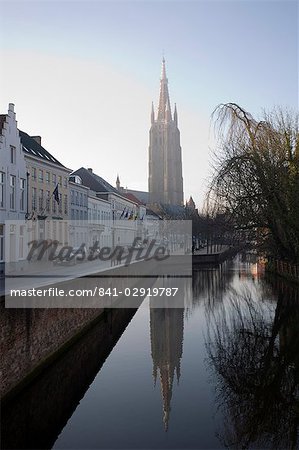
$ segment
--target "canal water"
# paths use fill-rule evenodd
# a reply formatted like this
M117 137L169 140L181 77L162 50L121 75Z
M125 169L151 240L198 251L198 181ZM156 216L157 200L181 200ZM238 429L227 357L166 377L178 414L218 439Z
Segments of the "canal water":
M228 261L220 266L194 270L191 286L186 282L184 294L184 308L157 308L153 298L145 298L137 310L110 310L102 320L34 382L15 398L3 412L3 448L106 449L197 449L298 448L299 398L298 320L299 316L299 293L297 287L283 281L265 277L262 264L255 261L254 256L239 255L232 261Z

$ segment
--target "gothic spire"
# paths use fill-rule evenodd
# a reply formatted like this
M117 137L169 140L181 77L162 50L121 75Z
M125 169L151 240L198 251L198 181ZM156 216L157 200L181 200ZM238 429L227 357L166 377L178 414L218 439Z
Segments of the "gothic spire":
M160 83L160 93L159 100L158 115L157 119L160 120L165 120L165 116L166 108L166 106L168 110L168 114L171 120L171 115L170 102L168 88L168 80L166 74L166 69L164 56L162 62L162 67Z
M176 125L178 125L178 121L177 110L176 104L175 102L174 115L174 121Z
M165 111L165 120L166 122L170 122L172 120L171 116L171 112L170 107L169 98L166 102Z
M153 124L155 120L154 107L153 102L152 102L151 117L151 123Z
M120 190L120 183L119 174L117 174L116 185L117 190Z
M161 78L161 79L165 79L167 80L166 74L166 70L165 59L163 55L162 62Z

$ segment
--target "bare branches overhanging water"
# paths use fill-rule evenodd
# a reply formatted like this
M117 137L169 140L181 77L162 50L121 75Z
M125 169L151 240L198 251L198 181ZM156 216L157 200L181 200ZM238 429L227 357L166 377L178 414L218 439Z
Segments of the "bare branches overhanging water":
M259 246L270 255L293 262L299 261L299 142L299 119L297 113L277 108L269 113L264 113L263 120L258 121L249 113L235 103L220 104L215 110L212 115L219 138L217 152L215 156L214 176L211 182L208 195L210 211L224 211L238 230L253 231L255 244Z

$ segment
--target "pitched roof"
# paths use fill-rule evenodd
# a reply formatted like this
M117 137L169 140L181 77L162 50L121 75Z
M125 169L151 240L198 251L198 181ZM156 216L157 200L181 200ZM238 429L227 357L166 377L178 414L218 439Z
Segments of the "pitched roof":
M149 215L156 217L160 219L161 219L161 216L159 215L151 209L150 208L146 208L146 214Z
M6 120L7 115L5 114L1 114L0 117L0 133L2 133L3 126Z
M188 206L194 208L196 207L194 206L196 206L194 201L191 195L189 199L186 203L187 205Z
M92 190L96 192L113 193L118 194L116 195L121 195L121 193L115 188L111 185L105 180L101 177L90 171L82 167L81 168L73 172L72 174L78 175L81 177L82 181L83 184L88 187Z
M183 219L186 217L186 213L185 208L184 206L177 205L163 204L159 204L160 210L162 214L166 214L169 218L176 219Z
M126 189L126 192L134 195L142 204L146 204L149 203L149 192L143 191L134 190L130 189Z
M53 163L61 167L65 167L53 156L43 147L34 139L31 137L26 133L20 130L19 129L19 133L24 153L38 158L48 162Z
M127 193L125 193L124 196L133 202L137 203L139 205L143 205L143 203L133 194L129 192Z

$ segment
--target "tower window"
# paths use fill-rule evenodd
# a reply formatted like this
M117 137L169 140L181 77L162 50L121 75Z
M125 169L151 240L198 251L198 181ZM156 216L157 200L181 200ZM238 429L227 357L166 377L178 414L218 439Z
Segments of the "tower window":
M15 164L16 162L16 148L14 146L10 146L10 160L11 164Z

